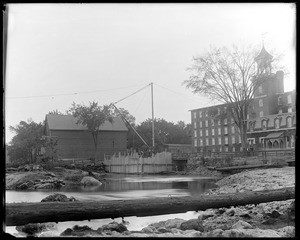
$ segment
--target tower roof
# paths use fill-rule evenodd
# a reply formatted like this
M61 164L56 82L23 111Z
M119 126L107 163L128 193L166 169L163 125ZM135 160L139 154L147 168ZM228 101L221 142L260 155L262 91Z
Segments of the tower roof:
M274 57L266 51L263 45L261 52L259 54L255 59L256 61L259 60L263 59L268 60L270 60Z

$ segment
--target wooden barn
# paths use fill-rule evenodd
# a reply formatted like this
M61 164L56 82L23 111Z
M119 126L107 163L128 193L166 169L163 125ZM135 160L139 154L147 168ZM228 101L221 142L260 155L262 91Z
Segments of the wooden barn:
M94 158L94 144L92 135L85 126L76 123L76 119L71 115L65 115L47 114L45 121L45 135L54 139L57 139L57 150L59 159L90 159ZM101 126L99 130L98 139L97 160L104 161L104 154L111 155L115 152L119 152L126 151L127 143L127 133L128 129L123 121L120 117L114 117L112 124L108 121Z

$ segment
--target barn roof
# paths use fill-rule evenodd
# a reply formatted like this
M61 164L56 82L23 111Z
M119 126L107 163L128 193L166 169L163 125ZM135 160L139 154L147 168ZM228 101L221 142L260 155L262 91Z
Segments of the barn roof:
M76 124L76 118L71 115L46 114L46 122L48 123L49 129L50 130L87 130L87 127L82 125L83 124ZM126 131L128 130L125 124L121 118L119 117L114 117L113 120L113 124L108 121L107 121L98 129L101 131Z

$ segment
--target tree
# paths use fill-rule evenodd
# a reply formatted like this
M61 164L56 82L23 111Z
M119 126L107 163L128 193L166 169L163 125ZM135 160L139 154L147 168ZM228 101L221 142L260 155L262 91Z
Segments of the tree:
M94 102L89 102L89 106L86 106L81 104L77 104L73 101L72 106L68 111L76 118L77 118L77 124L82 124L82 125L87 127L88 130L91 134L93 138L94 146L95 150L94 154L94 158L95 162L97 159L97 155L98 137L99 129L106 121L113 122L112 113L111 107L108 105L98 106L98 102L92 101Z
M218 100L224 103L228 104L227 111L231 113L235 123L240 131L243 149L245 150L247 142L246 131L247 133L247 115L253 99L255 91L262 83L263 76L269 74L266 70L272 60L268 55L268 65L259 65L264 67L264 69L256 68L255 59L259 52L250 46L244 47L238 47L234 44L231 48L214 48L202 55L193 58L193 64L187 69L191 73L189 79L183 82L186 87L192 89L192 92L196 94L202 94L214 100ZM222 117L216 113L211 113L214 117Z
M43 144L41 138L43 134L43 130L44 128L42 123L36 123L30 119L26 121L28 122L22 121L15 127L11 126L10 125L9 129L16 134L12 139L8 147L8 154L12 162L16 162L19 161L23 163L27 162L31 163L35 161L36 157L39 152L42 145Z

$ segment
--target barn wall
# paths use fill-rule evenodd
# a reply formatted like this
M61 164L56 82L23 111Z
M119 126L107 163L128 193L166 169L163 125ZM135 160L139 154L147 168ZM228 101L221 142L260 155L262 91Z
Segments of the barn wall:
M51 130L50 132L51 136L58 136L58 146L57 146L59 158L94 158L94 145L93 138L90 132L86 131L62 130ZM114 151L115 152L119 152L126 151L127 139L127 132L121 131L107 131L98 133L98 141L97 160L104 160L104 154L112 155Z

